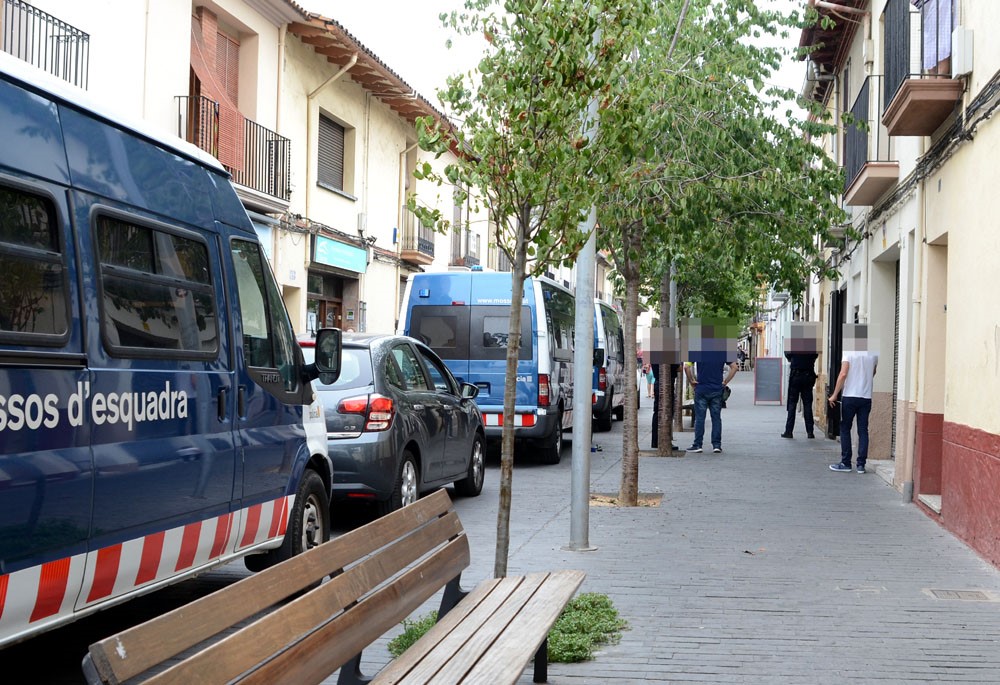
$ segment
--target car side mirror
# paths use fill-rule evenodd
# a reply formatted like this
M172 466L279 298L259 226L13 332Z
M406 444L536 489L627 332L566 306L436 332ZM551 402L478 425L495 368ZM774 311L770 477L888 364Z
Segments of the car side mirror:
M474 399L478 396L479 392L479 387L475 385L468 383L463 382L461 385L461 397L464 399Z
M605 356L605 352L603 348L594 349L593 358L593 366L604 366Z
M341 371L342 349L341 330L333 328L324 328L319 331L315 343L315 362L307 367L308 380L319 378L322 383L326 385L335 383L339 377Z

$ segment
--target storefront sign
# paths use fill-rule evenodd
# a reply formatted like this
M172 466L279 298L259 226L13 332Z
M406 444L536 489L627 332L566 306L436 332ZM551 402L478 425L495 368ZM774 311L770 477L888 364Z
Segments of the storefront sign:
M314 262L359 273L365 273L367 265L367 255L366 250L321 236L316 236Z

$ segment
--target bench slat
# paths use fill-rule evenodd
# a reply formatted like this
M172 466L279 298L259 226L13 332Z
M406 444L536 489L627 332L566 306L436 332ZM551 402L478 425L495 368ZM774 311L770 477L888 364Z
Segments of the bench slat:
M504 578L491 595L498 595L496 602L485 602L480 604L461 625L424 658L420 666L407 675L403 682L438 683L459 683L465 675L491 647L493 643L544 582L547 574L540 573L527 576ZM527 655L534 654L533 648Z
M551 573L543 584L461 682L466 683L480 683L492 685L501 682L515 683L531 658L542 643L563 609L583 582L585 575L582 571L571 570ZM502 681L497 674L507 672L509 680ZM530 651L526 649L526 643L531 645ZM520 668L511 668L519 664Z
M295 557L276 567L272 567L163 615L92 644L89 651L95 667L104 682L113 683L127 680L197 645L261 611L301 591L363 556L385 545L414 528L445 514L452 506L447 492L440 490L411 505Z
M272 685L276 683L288 683L296 685L318 683L409 615L453 578L457 577L469 563L469 549L465 536L453 541L432 556L426 558L393 581L296 642L274 659L264 664L241 681L247 685Z
M456 514L452 512L426 525L413 534L379 550L334 578L291 602L274 610L258 620L149 679L148 685L211 683L226 682L255 667L267 656L277 653L345 610L374 589L432 550L441 554L444 562L468 564L468 543ZM448 581L442 581L435 590Z
M383 668L372 682L381 685L392 685L412 676L414 672L425 673L427 677L433 676L439 666L435 667L428 674L425 669L420 669L421 663L429 653L439 649L449 649L441 643L454 641L457 632L459 643L466 638L467 625L470 615L475 613L487 616L503 603L516 588L516 584L502 582L506 579L489 579L481 583L413 645Z

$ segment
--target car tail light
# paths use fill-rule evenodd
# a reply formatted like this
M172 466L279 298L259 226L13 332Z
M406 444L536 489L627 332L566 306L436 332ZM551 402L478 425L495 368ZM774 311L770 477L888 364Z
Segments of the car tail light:
M598 389L602 391L607 391L607 371L605 367L600 367L598 374Z
M338 403L337 411L341 414L358 414L366 417L364 431L376 432L386 430L391 426L394 413L393 399L375 394L343 399Z
M549 375L545 374L539 374L538 379L538 407L546 407L550 406L551 389L549 382Z

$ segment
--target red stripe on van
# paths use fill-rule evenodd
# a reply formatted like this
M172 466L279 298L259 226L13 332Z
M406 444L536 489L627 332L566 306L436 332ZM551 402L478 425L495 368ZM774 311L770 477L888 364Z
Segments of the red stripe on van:
M177 572L190 567L193 565L198 547L202 525L201 521L185 525L182 537L181 548L175 568Z
M279 535L279 531L282 526L282 520L284 509L285 498L283 497L274 501L272 507L272 517L268 537L273 538Z
M246 522L244 530L244 534L240 544L241 547L245 547L254 543L260 523L263 504L257 504L248 509L246 515Z
M98 550L93 579L90 592L87 598L88 603L100 600L111 595L119 571L122 552L122 543Z
M289 497L285 497L281 499L282 504L278 534L282 536L286 534L289 515Z
M33 622L58 614L66 593L71 561L69 557L46 563L42 565L37 597L29 622Z
M222 555L228 542L230 537L233 515L230 513L218 517L217 522L215 536L212 549L210 554L210 558L216 558Z
M155 579L162 554L165 537L165 532L160 532L145 536L141 556L140 565L135 582L137 586Z
M5 574L5 575L0 576L0 619L2 619L9 582L9 575Z

